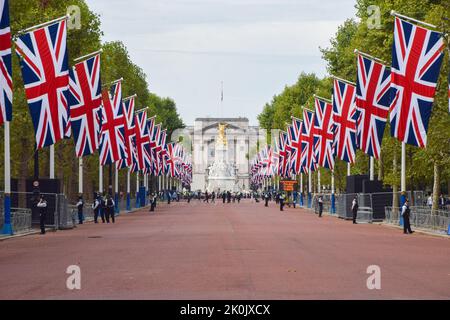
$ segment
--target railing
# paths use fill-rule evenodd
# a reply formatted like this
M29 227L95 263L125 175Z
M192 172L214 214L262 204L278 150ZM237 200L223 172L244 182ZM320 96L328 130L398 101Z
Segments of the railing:
M450 224L449 211L437 210L433 211L427 207L410 207L411 210L410 219L411 226L418 228L431 229L429 230L437 231L443 233L448 233ZM386 207L386 217L385 222L390 224L400 225L401 209L397 207Z

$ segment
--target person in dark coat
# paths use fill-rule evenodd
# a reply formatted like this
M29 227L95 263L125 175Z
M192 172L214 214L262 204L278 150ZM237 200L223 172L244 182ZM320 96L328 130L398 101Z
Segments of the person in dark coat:
M155 209L157 204L157 198L156 194L152 194L150 200L150 210L152 213Z
M267 193L266 192L264 196L265 202L265 207L268 207L269 198L269 194Z
M83 224L84 217L83 216L83 212L84 202L82 196L79 196L79 197L78 201L76 205L78 212L78 216L79 224Z
M351 207L353 218L353 224L357 224L357 221L356 223L358 209L359 207L357 197L355 196L352 202L352 209Z
M404 235L409 233L412 234L414 231L411 230L410 221L410 211L409 202L407 198L402 208L402 210L401 214L403 218Z
M215 203L215 201L216 195L214 190L211 195L211 201L212 199L211 203Z
M205 192L205 198L203 202L205 202L209 203L209 194L207 190Z
M37 204L38 209L39 207L40 224L41 234L45 234L45 223L47 212L47 201L45 200L43 195L41 195L40 198L39 202Z
M225 192L222 192L222 198L224 205L226 201L226 196L227 196Z
M106 202L106 196L101 196L100 194L99 198L100 202L100 213L102 221L102 223L105 223L106 221L106 209L107 211Z
M284 204L285 196L282 192L279 196L280 211L284 211Z
M95 195L94 203L92 204L92 208L94 212L94 223L98 223L98 218L101 207L101 201L99 196L97 195ZM104 221L104 216L103 219Z
M318 205L319 213L319 217L322 217L323 207L323 200L322 196L319 196L318 199Z
M232 195L230 191L227 191L227 203L231 203L231 201Z
M110 194L108 194L106 200L106 220L108 224L109 222L110 216L111 218L113 223L115 223L115 219L114 208L115 204Z

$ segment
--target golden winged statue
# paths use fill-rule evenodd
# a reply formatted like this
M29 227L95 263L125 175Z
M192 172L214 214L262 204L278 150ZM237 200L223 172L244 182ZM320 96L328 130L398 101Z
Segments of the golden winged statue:
M218 126L218 131L219 135L217 139L217 144L226 146L227 144L226 134L226 130L227 124L223 124L219 123Z

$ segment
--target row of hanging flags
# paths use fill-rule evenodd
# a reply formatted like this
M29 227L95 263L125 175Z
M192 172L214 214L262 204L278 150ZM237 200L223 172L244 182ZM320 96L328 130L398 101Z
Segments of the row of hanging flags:
M357 84L333 76L333 88L332 101L314 95L315 110L303 109L303 120L292 117L292 123L285 132L281 130L274 146L267 146L259 152L252 161L251 167L252 183L261 184L263 179L275 176L286 177L314 171L321 167L334 170L335 157L349 163L354 163L357 148L370 156L379 159L386 123L389 117L392 136L402 142L422 148L426 147L428 126L438 79L444 55L444 45L443 34L417 25L406 20L412 19L394 13L395 19L391 68L381 60L356 50L357 60ZM449 113L450 111L450 73L449 75Z
M75 64L73 68L69 70L67 46L67 19L58 19L53 23L18 36L15 42L17 53L19 57L28 105L35 131L37 149L52 145L65 138L70 138L73 133L76 156L81 157L94 154L98 149L102 166L115 163L118 169L130 168L132 172L140 172L157 176L166 175L180 179L186 184L190 184L192 177L192 166L190 156L180 144L166 142L166 130L154 122L156 117L147 118L147 109L135 110L135 96L122 99L122 79L113 82L110 89L101 87L100 63L101 51L88 55L90 57ZM0 0L0 93L0 125L12 119L12 72L11 53L12 41L9 21L8 0Z

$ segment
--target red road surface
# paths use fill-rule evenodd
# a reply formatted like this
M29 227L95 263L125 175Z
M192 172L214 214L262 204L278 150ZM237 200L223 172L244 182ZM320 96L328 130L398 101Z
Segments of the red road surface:
M405 235L400 230L378 225L356 224L331 217L320 218L306 210L291 209L281 212L272 203L270 208L247 201L240 204L225 204L207 205L193 200L191 204L181 203L159 206L154 216L145 211L127 215L122 213L114 224L86 224L73 230L48 233L44 236L36 235L0 241L0 299L247 299L450 299L450 243L448 239L419 234ZM66 267L77 264L81 269L81 290L67 290L66 285ZM368 290L366 284L369 275L365 272L370 265L378 265L381 269L381 290Z

